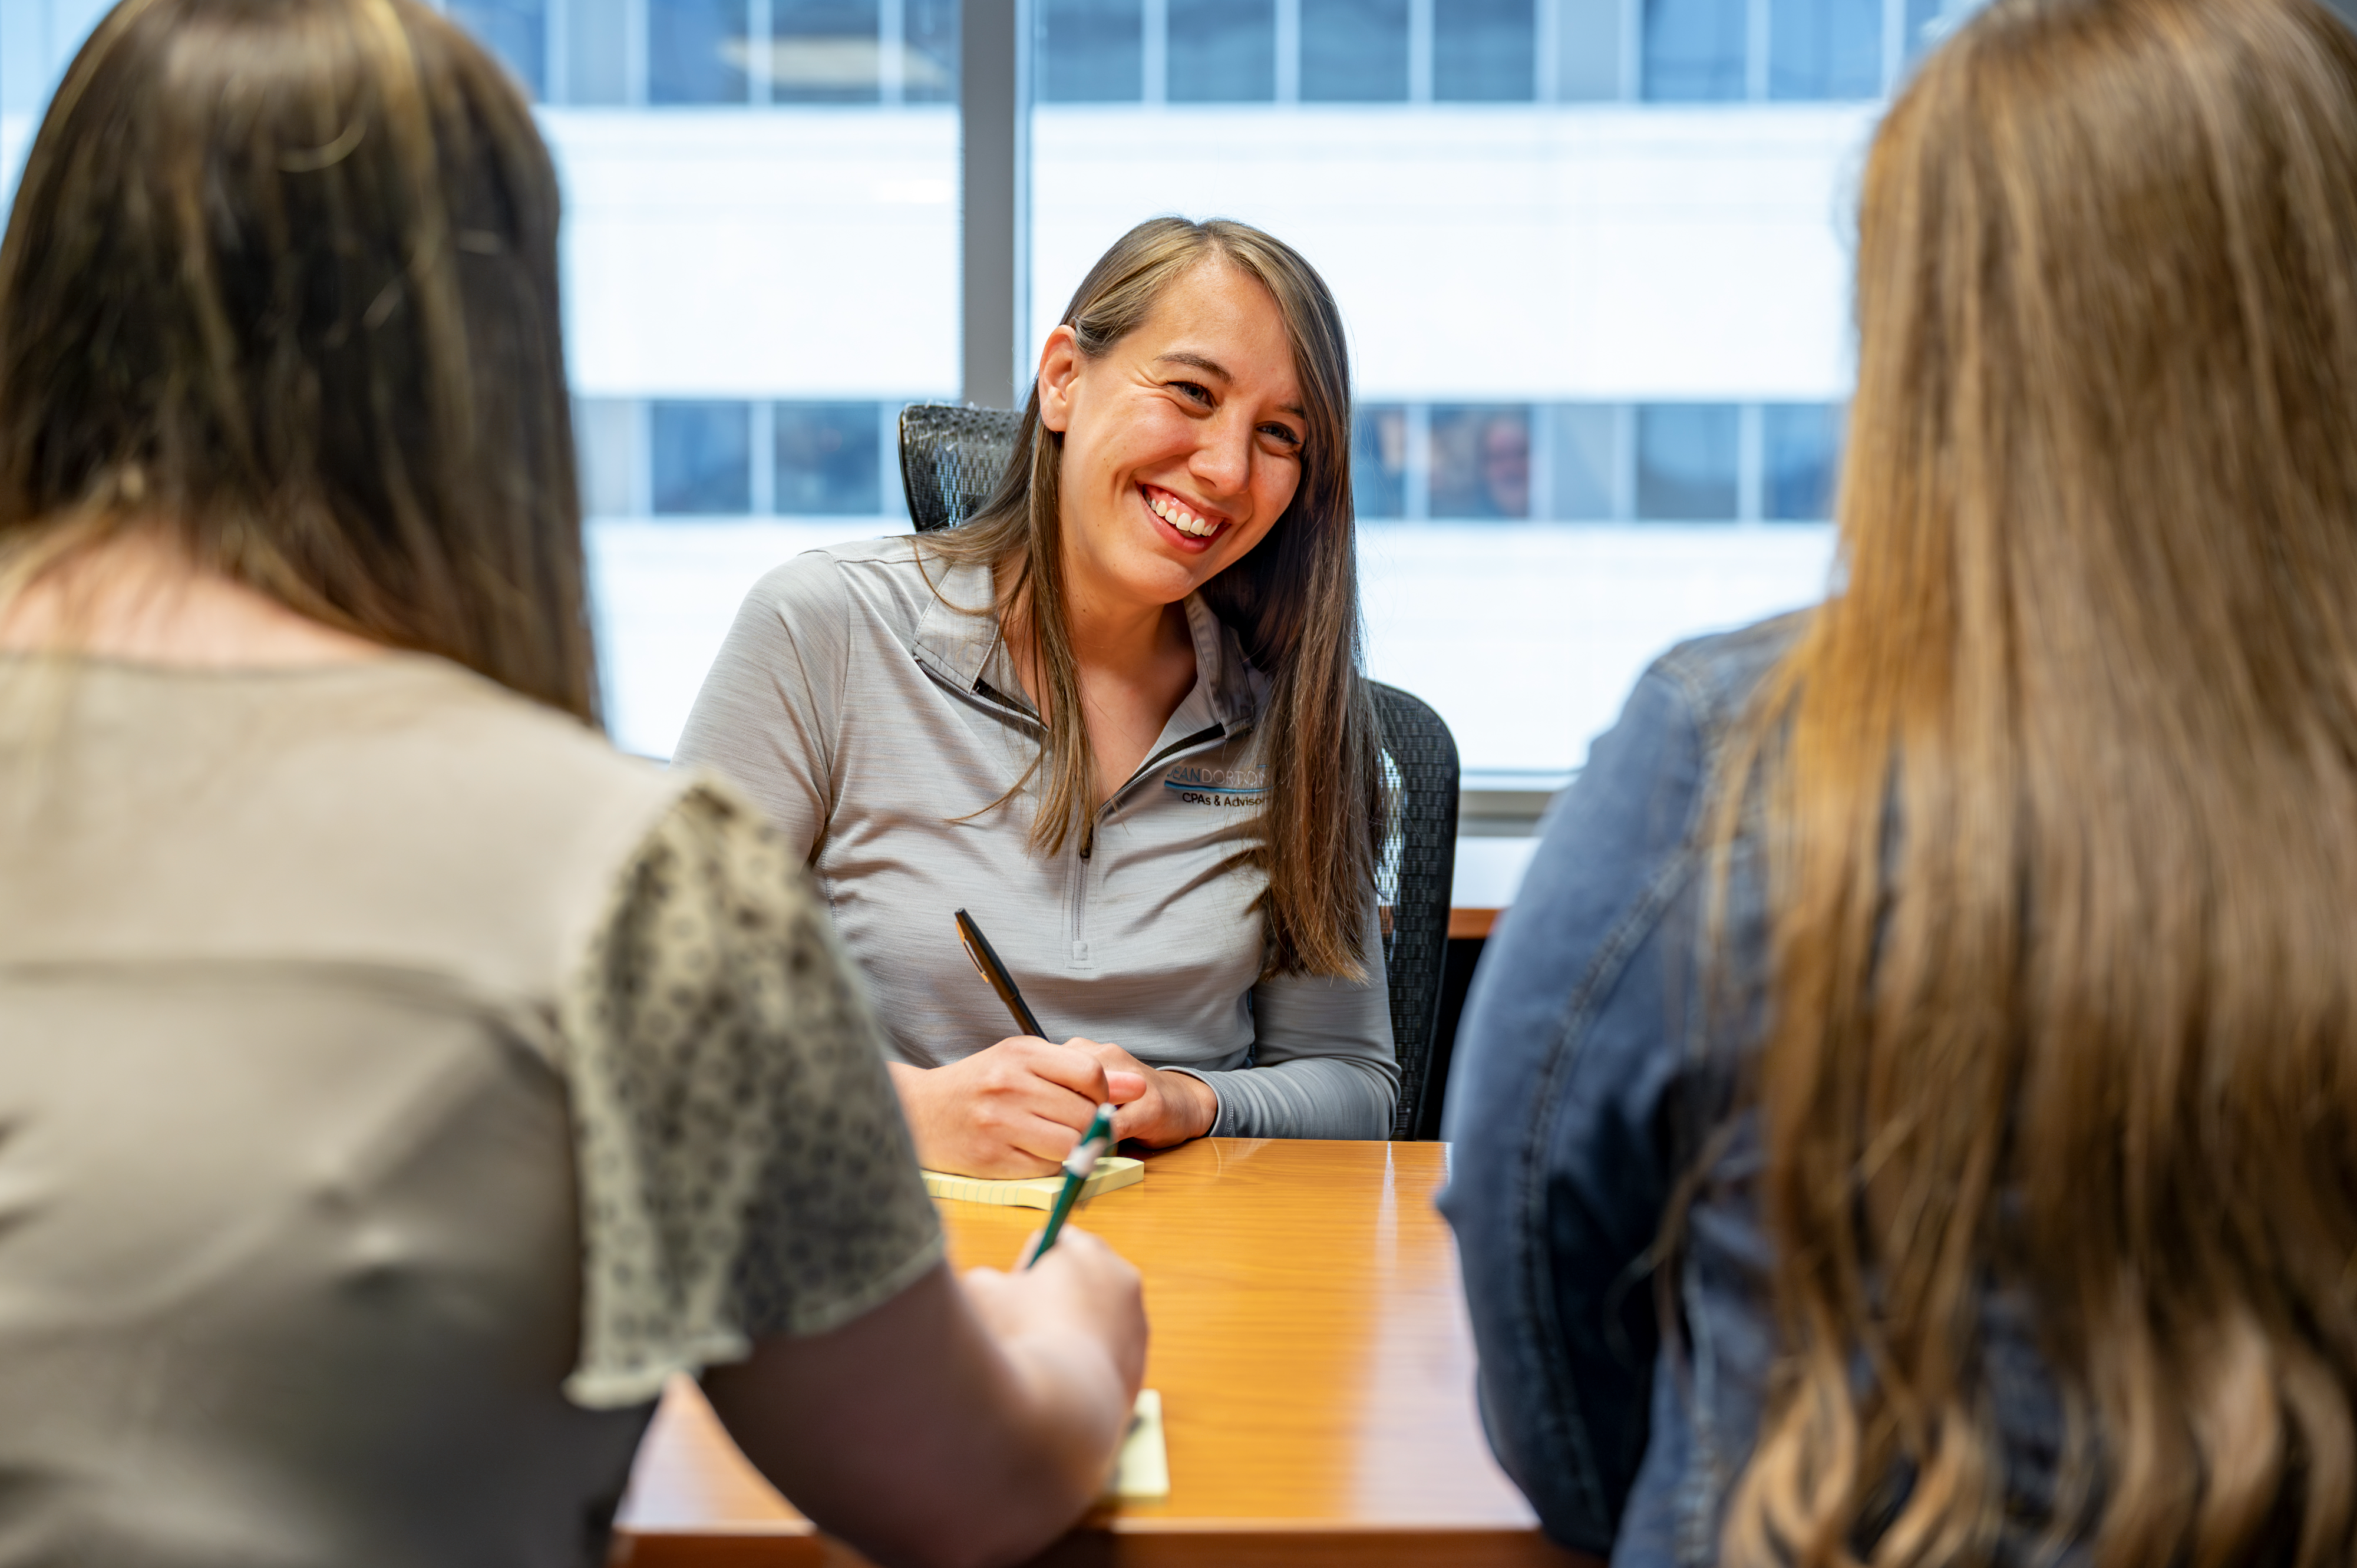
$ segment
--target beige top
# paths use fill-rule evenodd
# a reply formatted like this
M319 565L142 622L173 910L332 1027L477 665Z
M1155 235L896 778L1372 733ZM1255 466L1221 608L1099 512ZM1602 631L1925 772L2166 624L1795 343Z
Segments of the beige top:
M90 664L62 682L0 660L0 1564L80 1562L156 1568L599 1563L630 1458L665 1375L740 1355L752 1337L823 1330L859 1315L931 1268L942 1251L864 998L793 856L723 787L623 760L587 730L440 661L404 655L361 666L227 675Z

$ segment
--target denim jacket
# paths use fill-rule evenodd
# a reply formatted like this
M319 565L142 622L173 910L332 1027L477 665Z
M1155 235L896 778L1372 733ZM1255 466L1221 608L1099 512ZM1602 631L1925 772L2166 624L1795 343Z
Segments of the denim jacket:
M1461 1026L1446 1102L1453 1172L1439 1204L1457 1232L1480 1357L1479 1392L1491 1446L1557 1542L1644 1568L1713 1563L1728 1488L1749 1457L1776 1345L1769 1290L1770 1251L1755 1205L1760 1148L1754 1114L1736 1114L1739 1070L1760 1036L1767 929L1755 834L1739 831L1730 854L1722 954L1705 969L1711 769L1720 746L1805 620L1798 615L1676 647L1646 672L1551 818L1516 900L1488 943ZM2028 1560L2049 1494L2061 1418L2018 1305L1994 1293L1984 1302L1982 1368L2003 1442L2008 1492L1999 1560ZM1682 1178L1701 1167L1668 1268L1657 1268L1664 1216Z

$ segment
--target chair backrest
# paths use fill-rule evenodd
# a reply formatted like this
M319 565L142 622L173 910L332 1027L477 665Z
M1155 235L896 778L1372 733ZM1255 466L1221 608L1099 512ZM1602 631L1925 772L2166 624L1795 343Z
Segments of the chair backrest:
M957 526L975 514L1010 461L1021 416L1006 411L917 403L904 409L899 421L900 465L911 517L917 532L932 532Z
M1390 810L1379 846L1378 876L1390 1016L1402 1081L1392 1137L1432 1136L1437 1120L1424 1112L1442 1087L1429 1082L1432 1044L1441 1000L1458 803L1458 760L1451 733L1432 708L1403 690L1370 682L1379 724ZM975 515L1012 456L1020 415L1004 411L920 404L905 408L900 418L900 461L912 521L920 532L954 527Z
M1446 1085L1432 1081L1432 1047L1442 998L1459 800L1459 763L1453 736L1441 717L1423 701L1398 688L1371 681L1392 808L1378 847L1378 898L1383 907L1384 954L1394 1047L1402 1079L1393 1137L1400 1140L1437 1137L1437 1117L1430 1112Z

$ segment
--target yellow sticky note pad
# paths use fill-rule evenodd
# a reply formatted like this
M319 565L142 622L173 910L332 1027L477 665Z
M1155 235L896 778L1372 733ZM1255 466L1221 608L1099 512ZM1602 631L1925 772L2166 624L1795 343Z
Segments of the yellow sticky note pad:
M997 1206L1052 1209L1064 1180L1061 1175L1004 1180L985 1179L926 1170L921 1173L926 1188L934 1197ZM1113 1190L1142 1182L1146 1172L1142 1160L1109 1155L1100 1159L1097 1167L1083 1185L1077 1201L1083 1202Z
M1103 1497L1122 1500L1158 1500L1168 1497L1169 1478L1159 1393L1150 1389L1140 1391Z

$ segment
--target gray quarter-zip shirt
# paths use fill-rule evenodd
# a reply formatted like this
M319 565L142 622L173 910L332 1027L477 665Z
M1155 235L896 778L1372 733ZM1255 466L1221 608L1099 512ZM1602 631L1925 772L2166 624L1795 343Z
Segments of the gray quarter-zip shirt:
M769 573L749 593L700 692L676 757L722 772L762 802L819 877L842 937L865 971L894 1054L927 1069L964 1058L1015 1031L958 941L952 911L965 907L988 937L1049 1036L1113 1041L1151 1065L1189 1071L1219 1097L1215 1135L1385 1138L1398 1089L1374 906L1369 897L1364 983L1296 976L1263 980L1265 873L1254 861L1265 780L1253 730L1267 682L1198 596L1185 601L1198 676L1142 765L1057 856L1041 856L1028 843L1036 795L1015 788L1037 759L1042 730L1001 643L987 568L947 565L907 535L810 552Z

